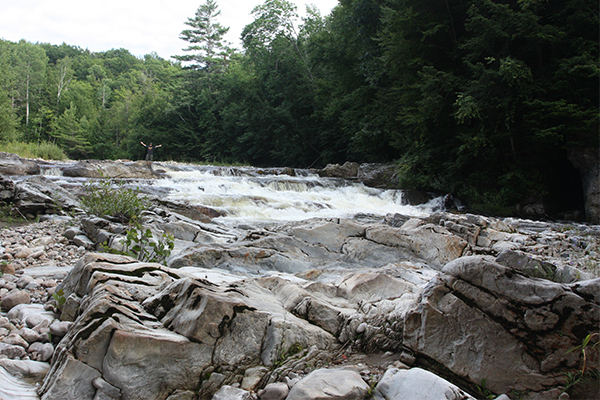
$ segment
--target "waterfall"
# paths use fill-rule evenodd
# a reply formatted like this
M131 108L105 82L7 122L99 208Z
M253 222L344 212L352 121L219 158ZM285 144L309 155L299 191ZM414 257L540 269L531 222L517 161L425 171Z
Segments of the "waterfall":
M186 201L193 205L200 205L213 208L223 212L227 216L219 218L222 222L233 221L238 222L269 221L294 221L317 217L351 217L357 214L385 215L397 213L413 216L424 216L430 212L430 207L416 207L403 204L401 191L370 188L362 184L334 178L323 178L313 173L303 172L295 176L277 175L275 171L268 171L250 168L187 167L172 169L167 166L167 173L169 177L153 183L155 190L159 187L167 189L169 199L173 200Z

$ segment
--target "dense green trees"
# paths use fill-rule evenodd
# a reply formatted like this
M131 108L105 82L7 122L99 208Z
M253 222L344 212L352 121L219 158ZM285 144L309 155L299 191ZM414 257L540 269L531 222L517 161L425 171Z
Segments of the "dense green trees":
M320 166L333 162L397 162L401 186L455 194L473 204L504 206L515 203L528 195L551 195L566 182L577 178L566 154L570 148L598 147L598 2L586 0L344 0L325 18L312 6L301 19L294 5L286 0L267 0L253 10L254 21L242 30L243 51L233 51L223 39L228 29L218 21L220 14L216 0L204 0L179 37L189 45L174 63L152 54L138 59L122 48L95 53L73 46L0 41L0 141L55 142L74 158L142 158L141 140L164 144L157 158L191 161L245 162L257 165Z

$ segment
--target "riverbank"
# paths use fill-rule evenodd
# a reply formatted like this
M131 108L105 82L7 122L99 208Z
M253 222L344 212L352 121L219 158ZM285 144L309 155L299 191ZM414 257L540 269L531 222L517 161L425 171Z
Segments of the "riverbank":
M364 204L387 200L377 211L399 206L399 192L370 189L337 178L299 177L249 169L199 169L193 166L165 167L156 178L124 178L128 185L142 186L151 203L139 220L155 241L167 234L174 238L174 249L163 265L97 251L103 242L116 249L130 227L113 219L86 215L79 206L81 179L58 175L51 179L39 176L3 181L3 196L9 196L19 211L47 221L0 230L3 276L0 280L0 355L0 377L9 376L0 388L13 388L20 398L52 400L93 399L221 400L218 393L233 390L238 399L269 399L278 389L282 400L306 400L336 390L355 388L358 398L373 394L396 400L388 388L406 384L408 389L443 387L441 395L421 394L414 398L437 400L448 388L456 400L504 395L525 400L556 400L566 392L577 398L582 382L573 380L582 369L581 353L570 350L590 341L586 354L588 367L598 360L595 332L600 308L600 226L574 222L560 223L404 208L413 214L365 212L357 196L366 196ZM114 173L150 170L147 164L89 162L69 170L83 174L102 166ZM264 219L265 213L293 209L300 212L292 218ZM211 208L191 202L212 200ZM68 167L51 166L64 174Z

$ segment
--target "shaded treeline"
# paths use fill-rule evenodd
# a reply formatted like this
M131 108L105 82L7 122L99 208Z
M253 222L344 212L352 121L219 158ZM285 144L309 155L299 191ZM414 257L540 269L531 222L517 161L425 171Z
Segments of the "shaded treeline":
M598 147L598 1L588 0L343 0L326 18L311 6L301 19L293 5L284 0L268 0L253 11L254 21L242 31L243 51L230 49L222 39L227 29L220 24L218 6L214 0L205 1L180 36L190 46L172 62L151 54L139 59L123 49L94 53L75 46L38 43L0 41L0 140L50 141L60 145L72 158L142 158L144 151L139 140L163 144L156 157L184 161L241 162L261 166L309 167L347 161L368 162L397 162L401 186L453 193L475 204L510 205L529 194L550 194L575 176L567 157L567 149Z

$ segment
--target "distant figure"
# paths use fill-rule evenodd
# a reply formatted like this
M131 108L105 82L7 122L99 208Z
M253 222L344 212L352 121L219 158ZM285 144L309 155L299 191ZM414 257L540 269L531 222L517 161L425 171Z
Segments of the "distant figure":
M154 146L151 142L149 145L147 145L142 142L140 142L143 146L147 148L146 162L147 161L152 161L153 159L153 151L154 149L162 146L163 145L158 145Z

